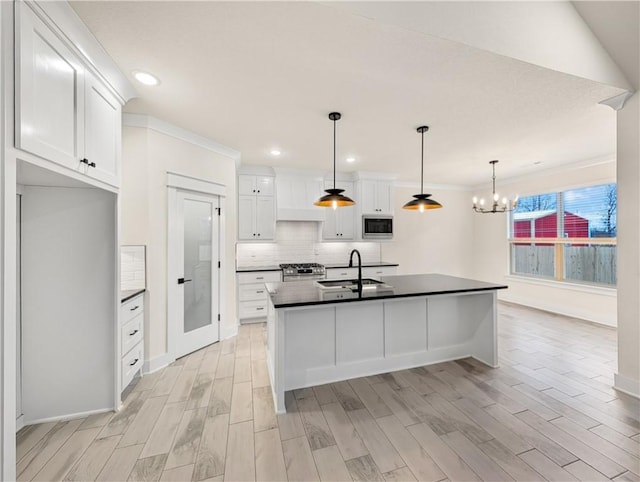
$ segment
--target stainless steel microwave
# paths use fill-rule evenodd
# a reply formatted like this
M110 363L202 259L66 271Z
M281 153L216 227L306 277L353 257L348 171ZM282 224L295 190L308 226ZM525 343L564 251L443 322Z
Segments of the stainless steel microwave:
M393 239L393 216L387 215L362 215L362 239Z

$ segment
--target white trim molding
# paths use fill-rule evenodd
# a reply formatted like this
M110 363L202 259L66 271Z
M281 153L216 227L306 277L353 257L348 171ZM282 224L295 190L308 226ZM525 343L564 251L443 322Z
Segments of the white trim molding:
M598 102L599 104L608 106L612 108L613 110L617 111L623 108L627 100L634 95L635 92L627 91L615 96Z
M167 187L169 187L196 192L217 196L226 197L226 186L221 184L205 180L182 175L170 172L167 172Z
M175 361L175 358L168 352L163 354L152 359L146 360L143 365L142 370L143 376L148 375L157 371L164 368Z
M640 400L640 381L629 378L619 374L620 373L614 373L614 389L624 393Z
M234 160L237 168L240 164L242 154L238 151L213 140L159 119L144 114L124 113L122 119L124 127L136 127L150 129L186 142L230 158Z

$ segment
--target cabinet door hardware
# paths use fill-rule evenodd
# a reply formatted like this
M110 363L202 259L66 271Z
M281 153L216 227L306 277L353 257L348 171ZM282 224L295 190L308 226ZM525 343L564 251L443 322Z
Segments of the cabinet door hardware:
M133 336L140 331L137 329L136 329L128 334L130 335L128 336Z
M264 293L264 290L257 290L256 292L257 294L261 294Z
M180 278L179 277L177 281L179 285L180 284L182 284L193 281L190 279Z
M87 164L89 165L87 166L95 168L96 167L96 163L95 162L91 162Z
M139 360L139 358L137 358L128 365L130 366L134 366Z
M257 307L256 310L259 311L264 310L264 307Z
M135 306L131 308L130 307L130 311L134 311L138 309L138 308L141 306L137 305Z

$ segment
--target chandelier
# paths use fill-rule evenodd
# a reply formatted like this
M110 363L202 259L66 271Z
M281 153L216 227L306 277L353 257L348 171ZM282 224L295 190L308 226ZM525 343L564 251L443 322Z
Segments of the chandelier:
M495 183L496 185L495 164L499 162L498 160L493 160L489 162L492 166L493 173L492 178L492 203L491 208L485 208L485 201L483 197L479 200L474 195L473 200L473 210L476 212L485 214L490 213L494 214L512 211L517 207L518 197L516 196L512 201L505 197L502 198L502 202L500 204L500 197L496 190Z

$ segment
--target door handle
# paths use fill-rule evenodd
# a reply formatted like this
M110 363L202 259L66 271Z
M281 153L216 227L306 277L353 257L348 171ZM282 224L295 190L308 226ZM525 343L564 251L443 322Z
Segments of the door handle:
M182 284L193 281L190 279L180 278L179 277L177 281L179 285L180 284Z

